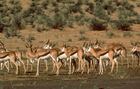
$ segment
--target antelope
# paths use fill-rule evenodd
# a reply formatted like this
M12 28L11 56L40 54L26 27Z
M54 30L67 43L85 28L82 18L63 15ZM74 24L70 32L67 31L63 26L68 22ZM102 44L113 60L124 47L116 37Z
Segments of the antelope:
M34 53L32 50L32 44L30 43L31 44L26 43L25 47L26 45L28 55L32 58L36 58L35 59L37 62L37 69L36 76L39 76L39 68L40 60L45 59L51 57L53 61L55 61L56 66L57 64L57 69L56 74L58 75L59 74L59 70L61 66L62 65L58 62L60 61L56 61L58 60L57 57L59 54L60 49L54 48L56 49L47 49L45 50L46 49L42 50L39 51Z
M43 47L36 47L32 48L32 51L35 53L43 50L52 49L52 47L53 47L57 44L54 44L50 43L50 40L48 40ZM35 60L33 60L32 56L31 58L28 52L26 50L26 58L30 60L27 60L27 70L29 66L29 61L31 64L31 72L33 69L32 63L33 64ZM44 60L44 61L46 65L46 71L48 71L47 60ZM55 64L53 60L52 59L53 64L53 68L52 72L54 72L54 70Z
M112 44L105 45L102 48L99 43L98 40L96 40L95 44L94 44L94 48L104 49L104 50L107 50L107 49L113 49L115 51L116 55L123 57L123 58L127 58L127 67L129 67L129 62L127 57L127 51L126 48L122 44L119 44L119 43L112 43ZM123 64L123 60L122 60L122 64ZM122 58L121 58L122 59Z
M72 74L74 72L75 69L73 69L72 73L71 73L71 68L72 68L72 59L78 59L78 71L80 69L81 64L80 63L82 63L82 66L83 68L82 68L82 71L81 74L83 74L85 70L85 62L86 61L85 58L83 60L84 54L85 54L85 48L84 47L83 48L79 48L74 46L69 46L67 47L66 46L64 47L65 57L67 57L67 62L69 60L69 71L68 74ZM88 69L87 73L89 73L89 68ZM75 68L74 66L73 68ZM86 64L89 65L89 64ZM88 66L89 67L89 66Z
M14 51L11 51L15 53L16 58L18 58L18 62L20 63L21 62L24 68L24 75L26 72L26 68L24 63L21 57L22 56L22 52L18 50ZM1 46L0 50L3 54L5 52L12 52L8 50L7 50L5 46L1 40L0 42L0 46L1 44L0 48ZM5 65L9 73L9 60L6 60L5 59L4 64ZM3 69L2 64L3 66L3 63L1 63L1 69ZM11 65L12 67L12 64Z
M137 51L137 47L133 47L132 51L132 55L135 55L137 57L138 63L137 65L140 66L140 51Z
M12 62L16 67L16 72L14 73L18 74L19 73L18 69L19 71L18 67L19 65L17 60L16 59L16 55L14 51L10 51L8 52L4 52L0 53L0 61L3 61L10 60L10 62ZM8 71L9 73L9 69L8 67Z
M132 59L135 55L137 57L138 63L137 65L139 66L140 64L140 52L138 44L140 44L139 42L134 42L136 43L131 43L131 44L133 47L131 51ZM131 60L133 60L132 63L132 67L134 63L134 59Z
M112 74L114 67L114 62L116 65L116 70L118 73L118 65L117 56L119 55L115 55L115 51L112 49L104 49L96 50L95 48L91 47L91 43L90 46L87 50L86 52L90 52L98 61L99 59L99 74L103 74L103 69L102 60L107 58L111 61L112 65L110 73L111 72Z

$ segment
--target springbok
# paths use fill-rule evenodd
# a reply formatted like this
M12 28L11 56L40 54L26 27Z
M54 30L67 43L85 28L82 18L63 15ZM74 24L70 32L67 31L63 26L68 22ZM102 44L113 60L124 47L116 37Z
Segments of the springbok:
M5 61L10 60L10 62L12 62L16 67L16 74L20 74L19 73L18 69L19 63L16 59L16 55L14 51L10 51L8 52L4 52L0 53L0 61ZM9 73L9 69L8 67L8 71Z
M97 50L94 48L90 46L92 45L90 45L86 52L90 52L95 58L97 58L98 61L99 59L99 74L103 74L103 65L102 60L107 58L108 59L110 60L112 64L111 71L110 71L112 74L114 67L114 62L116 65L116 70L118 73L118 63L117 59L118 55L115 55L115 51L112 49L105 49Z
M30 57L31 58L35 58L35 59L37 62L37 69L36 76L39 76L39 68L40 60L48 59L50 56L54 62L55 61L57 68L56 74L58 75L59 74L59 70L61 66L60 62L58 61L56 60L58 60L57 57L59 55L60 49L54 48L56 49L47 49L45 50L46 49L42 50L39 51L34 53L32 50L32 44L30 43L31 44L26 43L26 45L25 45L27 49L27 52Z
M18 61L20 63L21 62L24 68L24 75L26 73L26 68L24 63L21 57L22 56L22 52L18 50L15 51L10 51L6 49L6 47L5 46L4 43L2 41L0 41L0 44L1 46L0 46L1 48L0 48L0 51L1 53L5 53L5 52L14 52L17 59L18 58ZM5 65L9 73L9 60L7 59L3 61L1 61L2 63L1 63L1 69L3 69L3 64ZM12 67L12 64L10 63ZM10 62L11 62L11 61Z
M127 56L127 51L125 47L121 44L117 43L113 43L102 46L100 46L100 44L96 38L96 42L94 44L94 48L105 49L103 50L112 49L115 51L116 55L120 56L120 57L122 61L122 65L123 63L123 59L126 58L127 60L127 67L129 67L129 62Z
M83 74L85 70L85 62L87 62L87 67L88 65L87 69L88 69L87 73L89 73L89 64L85 59L85 49L83 45L83 48L79 48L75 46L67 46L65 45L64 47L65 57L67 57L67 61L69 61L69 70L68 74L72 74L75 70L75 65L72 66L72 60L74 59L78 59L78 71L79 71L81 66L82 66L82 70L81 74ZM72 67L73 69L71 69ZM70 71L72 70L72 72Z
M137 58L138 63L137 61L138 64L136 65L140 66L140 48L139 50L140 47L137 45L140 44L139 42L132 43L131 41L131 44L133 47L131 51L132 59L132 67L134 64L134 56L138 57Z

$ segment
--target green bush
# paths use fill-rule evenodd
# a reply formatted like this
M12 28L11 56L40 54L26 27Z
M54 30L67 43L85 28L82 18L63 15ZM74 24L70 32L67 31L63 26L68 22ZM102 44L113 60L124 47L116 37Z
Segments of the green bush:
M115 24L117 29L120 30L127 31L131 30L131 28L132 22L131 24L128 20L124 20L122 19L115 22Z
M52 19L51 18L49 23L48 21L48 26L52 28L62 30L64 27L66 23L65 19L61 16L63 15L57 14L55 14Z
M35 37L31 34L30 33L26 39L28 42L33 42L31 41L35 40Z
M88 9L87 7L85 11L91 14L93 14L94 8L94 4L89 2L90 3L86 3L87 6L88 4Z
M132 37L134 35L129 32L123 32L123 37Z
M69 37L68 42L72 42L72 39L70 38Z
M140 3L136 3L137 7L140 7Z
M138 36L140 36L140 33L135 34Z
M97 19L94 18L90 20L89 27L91 30L97 30L101 31L102 30L106 30L107 28L107 27L106 23Z
M88 41L90 39L86 37L82 35L82 36L79 37L79 41L86 40L84 41Z
M81 35L85 34L85 30L80 30L79 33Z
M113 32L109 32L106 34L108 38L111 38L116 36Z

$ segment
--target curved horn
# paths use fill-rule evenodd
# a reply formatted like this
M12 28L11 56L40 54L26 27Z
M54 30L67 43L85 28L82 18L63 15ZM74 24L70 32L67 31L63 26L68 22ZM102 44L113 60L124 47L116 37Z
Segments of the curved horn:
M47 44L49 44L50 40L48 39L46 43Z
M4 44L0 39L0 43L4 49Z
M97 39L96 40L94 44L97 45L99 43Z
M83 44L83 47L85 47L86 43L85 41Z
M66 43L63 43L63 45L66 49Z

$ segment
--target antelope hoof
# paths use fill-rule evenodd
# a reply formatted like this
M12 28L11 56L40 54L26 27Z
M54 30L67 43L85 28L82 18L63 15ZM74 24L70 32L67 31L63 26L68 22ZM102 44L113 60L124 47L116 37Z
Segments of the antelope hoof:
M81 74L85 73L83 72L82 70Z
M34 76L38 77L40 75L38 73Z
M80 70L81 69L77 69L76 72L79 72Z
M16 76L17 75L20 73L16 72Z
M71 75L73 73L70 72L67 74Z
M89 74L89 71L86 73Z

